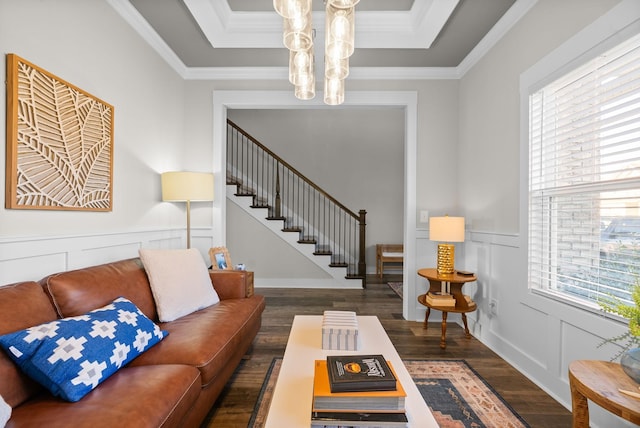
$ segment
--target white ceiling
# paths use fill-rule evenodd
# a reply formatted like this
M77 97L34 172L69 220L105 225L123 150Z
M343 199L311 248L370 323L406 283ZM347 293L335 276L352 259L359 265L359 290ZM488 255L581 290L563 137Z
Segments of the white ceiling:
M350 60L351 71L350 78L458 78L525 13L537 0L361 0L356 7L356 49ZM288 63L288 52L282 44L282 19L273 11L272 0L107 0L143 38L147 40L173 68L185 78L239 79L248 78L280 79L285 76ZM324 6L322 0L313 0L313 25L317 35L314 46L318 68L322 68L324 25Z

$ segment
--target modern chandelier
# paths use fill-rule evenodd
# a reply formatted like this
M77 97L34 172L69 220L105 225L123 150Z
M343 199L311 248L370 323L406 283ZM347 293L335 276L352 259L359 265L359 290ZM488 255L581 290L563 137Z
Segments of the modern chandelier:
M295 95L298 99L307 100L315 97L314 47L313 43L315 32L312 25L312 0L273 0L274 8L279 15L283 17L283 41L289 52L289 81L295 86ZM329 105L338 105L343 103L345 90L344 81L349 73L349 57L354 53L354 40L355 28L354 24L355 6L360 0L325 0L325 51L324 102Z

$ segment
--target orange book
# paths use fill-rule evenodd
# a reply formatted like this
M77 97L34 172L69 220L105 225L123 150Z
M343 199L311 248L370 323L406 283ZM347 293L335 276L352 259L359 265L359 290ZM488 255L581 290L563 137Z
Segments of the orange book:
M330 389L328 372L326 360L316 360L314 371L313 400L312 406L314 411L359 412L404 412L406 393L399 379L397 381L397 389L389 391L344 392L338 392L332 393ZM389 361L388 363L395 376L395 370Z

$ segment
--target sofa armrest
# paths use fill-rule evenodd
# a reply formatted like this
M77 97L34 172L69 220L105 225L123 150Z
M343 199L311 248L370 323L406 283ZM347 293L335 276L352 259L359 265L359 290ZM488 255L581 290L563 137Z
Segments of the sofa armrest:
M210 270L209 274L214 288L218 294L221 300L235 298L243 298L252 296L254 291L254 285L253 281L254 275L252 271L228 270Z

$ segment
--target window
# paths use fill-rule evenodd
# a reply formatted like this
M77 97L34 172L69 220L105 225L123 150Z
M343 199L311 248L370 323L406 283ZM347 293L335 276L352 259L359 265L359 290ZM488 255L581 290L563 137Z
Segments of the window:
M589 306L596 306L599 298L611 294L631 303L631 287L640 279L640 34L617 46L529 95L529 258L529 286Z

